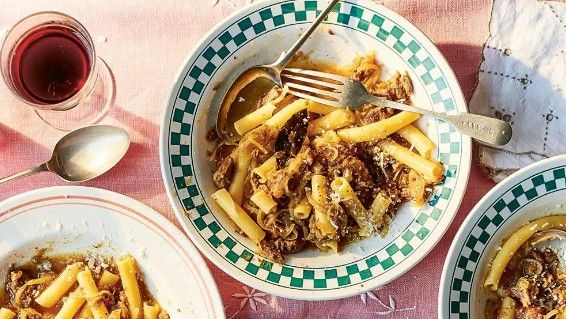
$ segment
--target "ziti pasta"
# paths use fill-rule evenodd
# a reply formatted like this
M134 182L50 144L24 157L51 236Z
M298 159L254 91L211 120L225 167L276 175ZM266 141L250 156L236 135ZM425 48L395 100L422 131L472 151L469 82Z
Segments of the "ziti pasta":
M147 289L134 259L128 255L115 261L110 258L97 257L89 255L80 255L49 257L39 254L28 263L20 266L12 266L8 272L5 284L5 291L0 294L0 319L136 319L168 319L169 315L163 310Z
M566 216L551 216L538 219L528 223L514 232L502 245L490 265L488 273L484 283L484 288L489 295L486 305L485 314L486 319L552 318L557 319L566 318L566 274L561 266L557 255L565 252L545 249L532 248L528 243L529 239L541 231L550 230L566 230Z
M335 108L308 100L296 98L287 94L287 89L275 88L258 102L256 109L235 122L235 130L241 134L238 144L216 139L216 146L209 155L214 168L213 181L219 189L211 197L225 211L242 233L258 245L263 255L277 262L283 262L286 255L314 246L322 250L338 251L345 243L375 235L385 236L400 204L411 200L420 205L425 202L434 186L444 179L444 167L432 158L435 148L434 143L413 124L421 115L409 112L400 112L383 107L367 105L355 110ZM409 76L398 72L385 81L381 77L381 68L373 55L357 58L348 69L349 76L362 82L371 93L391 100L408 102L413 91ZM210 137L219 136L211 132Z

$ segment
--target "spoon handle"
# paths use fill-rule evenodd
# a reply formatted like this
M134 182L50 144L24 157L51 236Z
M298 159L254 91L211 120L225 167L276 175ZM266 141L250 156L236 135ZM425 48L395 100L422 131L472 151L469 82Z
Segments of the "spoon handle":
M47 165L45 163L43 164L38 166L6 177L1 179L0 180L0 184L6 183L6 182L20 178L36 174L40 172L48 171Z
M315 30L321 22L325 19L328 14L339 0L332 0L328 6L324 9L317 18L311 25L300 37L292 46L289 50L283 52L280 57L272 66L274 68L280 73L290 60L297 52L304 43L310 36Z

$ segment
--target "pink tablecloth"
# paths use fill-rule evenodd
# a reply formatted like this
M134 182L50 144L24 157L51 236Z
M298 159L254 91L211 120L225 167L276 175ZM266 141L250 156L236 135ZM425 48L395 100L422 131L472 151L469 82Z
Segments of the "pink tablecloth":
M62 0L42 1L20 0L1 0L0 5L0 30L18 18L35 11L44 10L58 10L71 14L83 22L92 34L100 54L109 64L115 75L117 88L116 105L104 122L126 127L132 135L134 143L125 160L108 174L84 185L109 189L136 198L174 220L161 179L158 155L158 138L161 115L169 89L179 67L200 38L227 14L234 11L251 0L196 0L82 1ZM458 227L474 205L493 185L480 172L477 166L473 165L468 189L461 208L451 228L438 245L418 266L397 280L379 290L344 300L324 302L304 302L275 297L256 291L234 280L213 265L209 264L221 292L228 318L403 318L433 318L437 316L437 293L442 267L451 241ZM460 0L387 0L380 2L397 11L415 24L437 44L454 69L465 95L469 97L475 84L482 46L488 35L488 24L491 4L489 0L468 1ZM47 159L51 148L64 133L49 128L38 119L31 109L18 102L0 84L0 175L6 175ZM46 186L66 184L54 176L46 174L0 186L0 200L19 193Z

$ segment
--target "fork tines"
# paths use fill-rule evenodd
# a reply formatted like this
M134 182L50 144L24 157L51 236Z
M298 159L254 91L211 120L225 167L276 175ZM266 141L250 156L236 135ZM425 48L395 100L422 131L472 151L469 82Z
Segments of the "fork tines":
M292 68L288 68L283 70L281 75L283 84L288 86L290 93L298 97L312 100L316 102L333 106L339 106L338 101L348 78L338 75L315 71Z

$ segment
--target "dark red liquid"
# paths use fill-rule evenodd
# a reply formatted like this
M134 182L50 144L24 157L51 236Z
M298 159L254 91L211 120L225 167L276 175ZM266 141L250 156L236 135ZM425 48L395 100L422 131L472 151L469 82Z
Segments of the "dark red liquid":
M91 71L91 55L85 44L85 40L71 29L61 26L46 26L33 31L22 40L14 50L11 66L12 78L17 90L25 99L38 104L55 104L65 101L77 93L84 85Z

